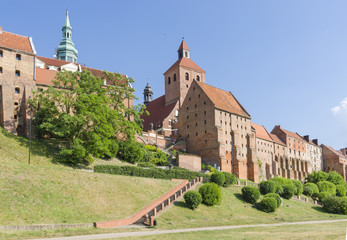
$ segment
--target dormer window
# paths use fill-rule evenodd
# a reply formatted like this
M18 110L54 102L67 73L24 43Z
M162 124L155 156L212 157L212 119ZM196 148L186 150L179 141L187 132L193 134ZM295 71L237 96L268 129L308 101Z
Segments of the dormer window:
M185 75L185 79L188 80L189 80L189 73L186 72Z
M20 61L21 59L21 55L20 54L16 54L16 60Z
M185 57L188 57L188 52L185 52Z

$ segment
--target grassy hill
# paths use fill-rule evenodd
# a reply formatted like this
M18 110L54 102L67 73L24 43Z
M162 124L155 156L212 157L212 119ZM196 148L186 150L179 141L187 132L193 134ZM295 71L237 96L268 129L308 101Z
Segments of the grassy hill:
M244 202L241 193L241 187L229 187L227 188L222 188L222 200L221 204L212 207L208 207L202 204L197 209L193 211L185 207L185 205L183 201L178 202L169 210L165 212L157 218L158 224L158 228L162 229L185 228L211 226L242 225L253 224L274 223L304 221L342 219L346 219L347 216L327 213L319 206L312 205L307 203L295 200L288 200L284 199L283 205L273 213L266 213L257 209L250 204Z
M131 215L145 206L176 185L177 183L172 181L120 176L87 172L80 169L54 163L52 159L57 152L56 141L32 141L32 149L31 164L28 166L28 139L7 134L1 127L0 133L0 197L1 201L0 208L0 225L11 225L63 223L88 223L99 221L123 218Z

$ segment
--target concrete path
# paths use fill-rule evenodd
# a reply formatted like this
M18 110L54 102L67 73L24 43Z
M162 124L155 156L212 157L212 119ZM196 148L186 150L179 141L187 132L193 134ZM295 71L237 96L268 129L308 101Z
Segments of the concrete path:
M87 235L77 236L65 237L53 238L35 239L38 240L86 240L107 239L127 237L133 237L142 236L157 235L175 233L189 232L202 231L215 231L220 230L237 229L241 228L260 227L268 227L279 226L294 225L315 224L328 223L343 222L347 222L347 219L342 219L340 220L326 220L316 221L294 222L281 223L269 224L257 224L249 225L227 226L208 227L196 228L178 229L168 230L154 230L135 232L112 233L102 234Z

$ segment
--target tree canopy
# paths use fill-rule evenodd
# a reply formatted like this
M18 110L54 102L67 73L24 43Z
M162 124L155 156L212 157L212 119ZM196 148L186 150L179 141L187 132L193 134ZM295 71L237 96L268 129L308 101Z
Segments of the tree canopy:
M91 155L98 157L112 157L116 156L118 149L118 140L134 140L136 133L140 133L142 129L140 117L145 106L141 105L134 108L126 104L128 100L135 99L134 90L131 86L133 79L127 78L123 75L116 73L104 72L105 78L95 77L89 71L77 72L65 71L67 72L58 72L56 79L53 82L54 86L51 86L44 90L34 92L34 97L30 102L35 112L35 117L34 121L37 131L38 137L50 136L64 140L65 143L60 152L60 159L65 162L72 163L78 163L85 160L92 161ZM129 119L135 119L138 121L132 121Z

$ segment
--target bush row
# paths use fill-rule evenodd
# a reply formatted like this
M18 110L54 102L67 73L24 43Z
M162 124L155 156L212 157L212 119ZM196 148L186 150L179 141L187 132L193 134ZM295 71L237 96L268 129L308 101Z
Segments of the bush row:
M168 170L156 168L145 169L140 167L132 166L124 166L104 165L94 165L94 171L96 172L114 174L119 175L134 176L151 178L164 179L187 179L191 181L197 177L202 177L208 181L209 177L208 175L197 172L187 170L171 169Z

